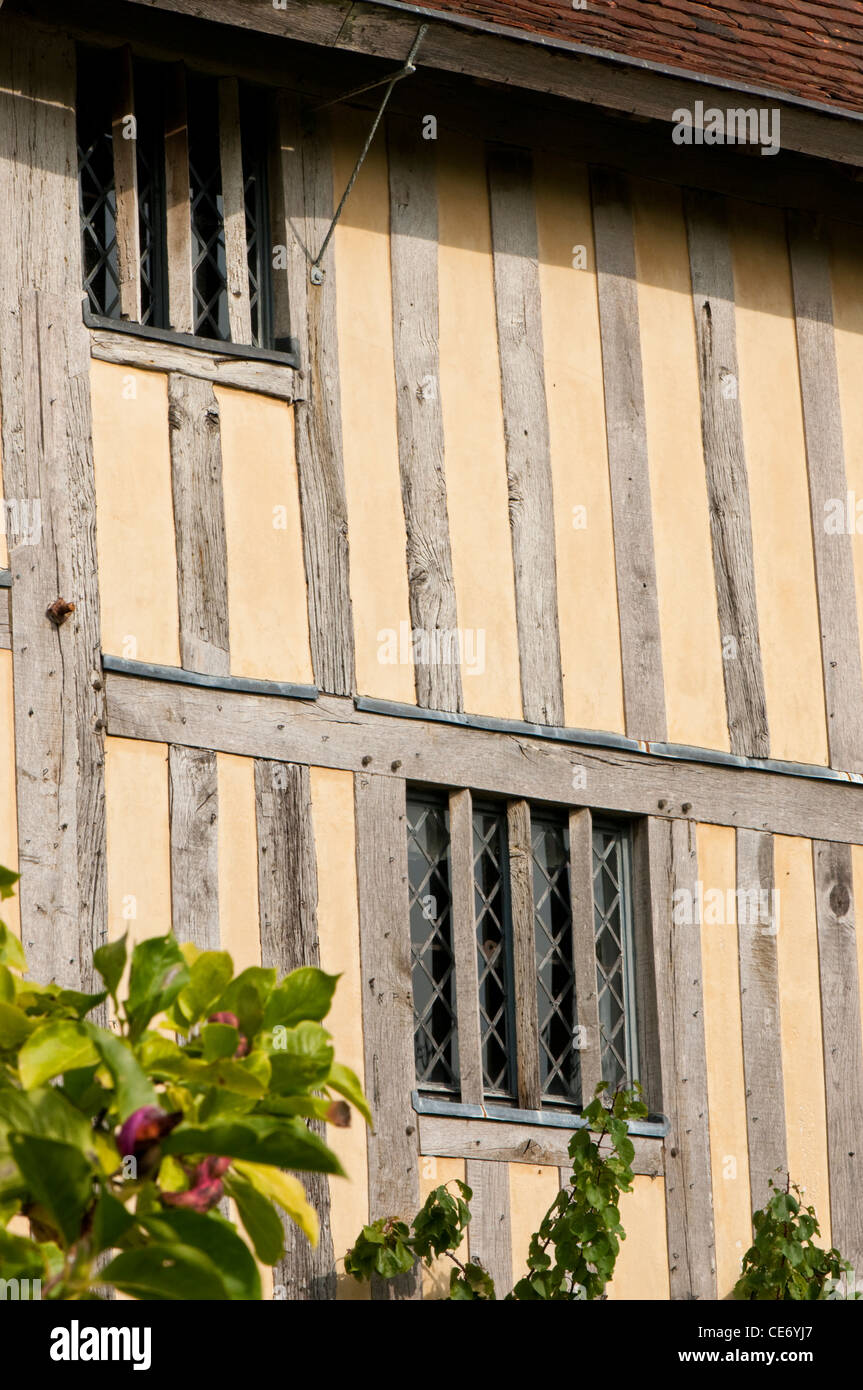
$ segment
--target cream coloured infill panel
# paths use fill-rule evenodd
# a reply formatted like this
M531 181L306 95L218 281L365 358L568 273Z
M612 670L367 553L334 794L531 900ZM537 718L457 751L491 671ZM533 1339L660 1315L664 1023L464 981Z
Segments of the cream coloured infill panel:
M261 963L261 950L258 899L258 862L254 771L254 759L217 753L218 816L218 879L220 948L231 953L236 973Z
M731 213L741 407L749 485L760 639L772 757L826 765L828 756L816 586L791 279L783 214L779 210L748 204L731 203Z
M168 933L172 929L169 814L168 745L109 737L105 741L105 795L109 940L115 940L128 931L131 943Z
M468 712L518 719L522 717L513 566L492 261L490 218L484 146L479 142L442 134L437 155L439 234L440 389L444 425L448 515L459 624L470 659L462 663L464 706Z
M231 673L239 676L309 684L313 682L297 468L294 447L294 410L285 402L237 389L216 388L221 428L222 474L227 560Z
M654 541L669 742L728 750L729 744L706 478L702 448L699 382L687 240L680 191L668 185L635 180L633 190L638 297Z
M396 415L389 238L389 192L386 146L379 140L372 146L335 233L337 311L344 467L348 512L351 596L353 608L358 689L360 694L415 704L415 691L411 652L405 521L402 505ZM341 197L368 132L368 116L341 108L333 117L333 171L335 200Z
M553 480L560 639L566 725L573 727L625 733L617 596L591 204L586 168L551 155L539 155L535 164L535 191L544 350L544 364Z
M97 507L97 541L103 651L111 655L172 666L180 666L177 580L166 375L94 361L91 365L94 461Z
M627 1237L622 1241L613 1279L607 1289L610 1300L669 1300L670 1294L666 1223L665 1183L663 1178L640 1175L634 1178L632 1191L620 1196L620 1218Z
M18 865L16 777L13 689L13 660L11 651L0 649L0 865L17 873ZM15 896L3 902L0 908L0 918L20 936L20 914L16 889Z
M465 1160L460 1158L445 1158L422 1156L419 1160L420 1201L423 1205L435 1188L448 1185L453 1195L460 1196L455 1185L456 1181L465 1182ZM430 1267L422 1265L422 1290L424 1299L441 1300L448 1299L451 1273L456 1267L450 1259L444 1256L433 1261ZM465 1237L453 1253L463 1262L468 1259L467 1238Z
M527 1262L531 1238L555 1199L560 1188L560 1169L555 1166L536 1166L520 1163L509 1163L510 1216L513 1280L515 1284L528 1273Z

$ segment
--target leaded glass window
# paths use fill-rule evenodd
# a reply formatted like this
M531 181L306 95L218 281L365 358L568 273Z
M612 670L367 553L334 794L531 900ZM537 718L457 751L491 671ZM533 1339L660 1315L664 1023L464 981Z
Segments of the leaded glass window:
M496 808L474 808L473 826L474 882L483 1081L487 1095L509 1099L516 1094L515 1040L511 924L506 814Z
M634 990L634 967L631 922L631 862L629 833L626 827L593 823L593 884L598 1003L602 1076L613 1087L637 1078L638 1072Z
M448 816L445 804L432 801L411 799L407 803L409 892L414 1010L414 1038L417 1082L423 1087L453 1092L458 1090L459 1078L450 879Z
M79 194L84 284L91 312L102 316L119 317L120 309L111 113L109 94L103 83L97 83L93 65L88 56L82 55L79 76L78 118L77 129L79 177Z
M540 1077L542 1095L552 1100L577 1104L580 1099L581 1078L579 1061L573 931L569 878L569 839L567 825L560 819L543 818L534 815L531 824L533 869L534 921L536 947Z

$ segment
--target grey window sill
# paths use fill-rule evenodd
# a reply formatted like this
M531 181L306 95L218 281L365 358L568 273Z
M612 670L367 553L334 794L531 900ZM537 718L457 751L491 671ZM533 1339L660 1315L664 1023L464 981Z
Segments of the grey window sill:
M587 1127L587 1123L579 1113L548 1109L538 1111L493 1104L469 1104L431 1096L414 1091L412 1095L412 1105L416 1114L458 1119L495 1120L511 1124L549 1127L571 1131ZM662 1139L668 1134L671 1125L665 1116L659 1115L629 1122L628 1129L630 1134L642 1137Z

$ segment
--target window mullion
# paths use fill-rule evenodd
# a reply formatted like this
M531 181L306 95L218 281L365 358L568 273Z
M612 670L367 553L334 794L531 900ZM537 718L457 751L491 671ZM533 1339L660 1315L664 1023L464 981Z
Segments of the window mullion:
M452 918L456 984L456 1000L461 1100L466 1103L483 1103L483 1078L479 1002L473 852L472 798L469 789L450 793L449 809Z
M571 811L569 819L570 898L572 917L573 943L573 961L575 982L582 1106L588 1104L602 1078L597 986L593 880L593 832L591 811L587 808Z
M131 49L126 45L117 55L112 122L112 134L116 211L116 232L121 317L140 323L142 315L140 226L139 219L137 163L137 136L135 116L133 65Z
M507 805L507 814L512 930L513 975L516 1034L518 1102L521 1108L535 1110L540 1109L541 1093L539 1055L539 1033L536 978L536 957L530 808L526 801L513 801Z
M194 333L193 257L190 197L188 106L185 65L179 62L167 72L165 118L165 168L169 321L171 328L178 332Z
M219 130L228 306L231 340L236 343L251 344L252 336L246 228L245 191L242 157L242 146L238 81L234 78L221 78L219 82Z

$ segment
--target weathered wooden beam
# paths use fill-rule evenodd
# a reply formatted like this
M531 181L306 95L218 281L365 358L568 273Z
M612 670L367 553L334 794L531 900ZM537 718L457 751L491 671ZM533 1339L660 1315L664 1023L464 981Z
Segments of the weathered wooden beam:
M289 402L294 400L296 389L296 374L292 367L258 361L233 359L201 348L134 337L126 333L99 328L90 330L90 349L92 358L140 369L177 374L270 396Z
M109 732L113 735L200 746L245 755L306 762L313 766L372 771L384 777L453 786L469 786L480 792L639 816L650 815L749 828L863 844L862 791L859 784L715 765L497 732L358 710L353 701L326 696L312 702L227 691L214 691L107 673Z
M165 134L166 256L168 283L169 323L178 332L194 333L195 324L194 303L192 231L190 202L189 135L185 65L176 62L166 76L165 105Z
M258 759L255 764L255 802L257 829L259 910L262 965L276 968L279 978L304 965L320 965L317 919L318 886L308 767ZM333 1300L336 1295L335 1262L330 1221L330 1188L325 1174L303 1174L303 1185L320 1221L320 1239L314 1248L293 1222L284 1217L286 1252L274 1274L275 1282L285 1286L288 1300ZM312 1121L310 1127L324 1137L324 1125Z
M227 561L222 476L219 410L211 382L172 373L169 378L169 414L173 501L177 551L181 659L184 667L207 674L222 675L230 671L228 616Z
M651 818L647 828L652 920L653 959L662 1086L662 1109L671 1124L665 1143L666 1204L670 1287L672 1299L715 1299L717 1295L715 1245L701 971L700 923L696 913L678 914L675 893L694 905L697 901L697 867L694 821L661 822ZM692 920L677 920L687 914Z
M506 1163L469 1159L466 1164L465 1180L473 1195L471 1203L471 1219L468 1229L468 1244L470 1260L480 1263L492 1277L498 1300L511 1290L513 1280L508 1167Z
M391 123L388 129L393 320L401 490L406 524L409 595L412 629L428 636L428 642L418 645L414 660L417 702L420 706L446 710L462 710L462 687L457 638L458 621L447 511L443 420L439 380L438 311L438 221L433 142L423 142L417 124Z
M137 136L132 55L131 48L127 46L118 51L114 57L114 94L112 120L112 136L116 214L116 234L120 306L122 317L139 322L142 315L140 226L139 215L137 166Z
M303 364L300 373L303 400L296 405L296 452L301 500L313 671L318 687L334 694L349 694L355 689L353 621L349 586L347 509L343 463L334 249L332 243L322 263L324 283L311 287L308 271L323 241L333 213L333 181L328 126L320 117L313 133L302 131L296 104L286 97L279 104L278 124L281 174L279 198L283 213L282 231L276 245L284 244L287 257L291 331L298 338Z
M507 823L512 929L513 985L516 1041L516 1070L519 1106L525 1109L539 1109L541 1101L539 1054L532 852L530 806L524 799L508 803Z
M179 941L192 941L200 950L218 950L220 941L218 879L218 793L217 754L211 751L172 745L169 754L169 795L172 926Z
M4 494L39 509L39 543L24 535L10 553L19 859L23 876L19 888L22 934L33 977L89 988L92 951L107 935L104 798L104 692L99 660L100 640L88 353L81 317L80 229L78 219L74 48L61 32L49 32L11 15L3 19L4 41L0 53L0 404ZM46 618L46 609L59 595L76 605L74 614L58 629Z
M464 1157L504 1166L509 1162L565 1168L570 1174L572 1166L568 1153L568 1145L575 1131L563 1127L512 1123L499 1119L475 1119L421 1114L418 1118L420 1153L443 1157ZM630 1137L635 1148L634 1171L639 1175L658 1176L665 1171L668 1157L663 1155L663 1139L634 1135Z
M410 1102L415 1080L413 1029L414 1025L409 917L405 785L401 780L363 773L355 777L356 840L365 1061L365 1089L372 1108L374 1127L368 1138L370 1220L390 1215L411 1221L419 1205L417 1120ZM395 1280L374 1282L373 1297L382 1300L420 1297L420 1281L416 1270Z
M863 1205L859 1199L863 1166L863 1049L861 1042L861 1007L856 938L857 925L850 849L845 845L817 842L813 844L824 1054L831 1226L832 1241L859 1276L863 1263Z
M662 741L666 736L666 714L647 446L646 422L639 326L633 221L628 180L610 170L594 169L591 180L606 419L618 597L626 731L633 738Z
M469 789L450 793L449 802L451 914L456 986L456 1001L461 1101L468 1103L481 1103L483 1098L482 1050L479 1012L478 971L474 871L472 797Z
M755 757L769 756L769 734L758 622L748 481L740 401L736 339L733 267L725 201L717 196L689 191L685 195L685 203L698 356L702 435L707 485L728 726L732 752Z
M586 1105L592 1100L596 1087L602 1079L598 1005L593 884L593 846L592 817L589 809L583 808L569 813L569 876L572 922L579 1060L582 1105Z
M563 691L559 631L554 514L540 297L537 233L531 160L524 152L496 150L489 157L489 180L495 296L501 380L523 708L525 719L539 724L558 725L564 722Z
M239 93L237 78L232 77L219 78L219 137L225 245L226 283L231 340L236 343L251 344L252 335L245 204Z
M863 771L863 685L854 570L853 541L851 535L827 531L827 504L834 499L845 499L847 490L842 421L834 331L829 239L813 215L788 213L788 229L809 486L830 764L849 771Z
M780 927L774 895L775 883L773 836L748 830L737 830L737 902L741 1009L751 1197L753 1211L762 1207L769 1198L768 1180L784 1186L788 1173L788 1163L780 1023L780 1000L776 935Z

